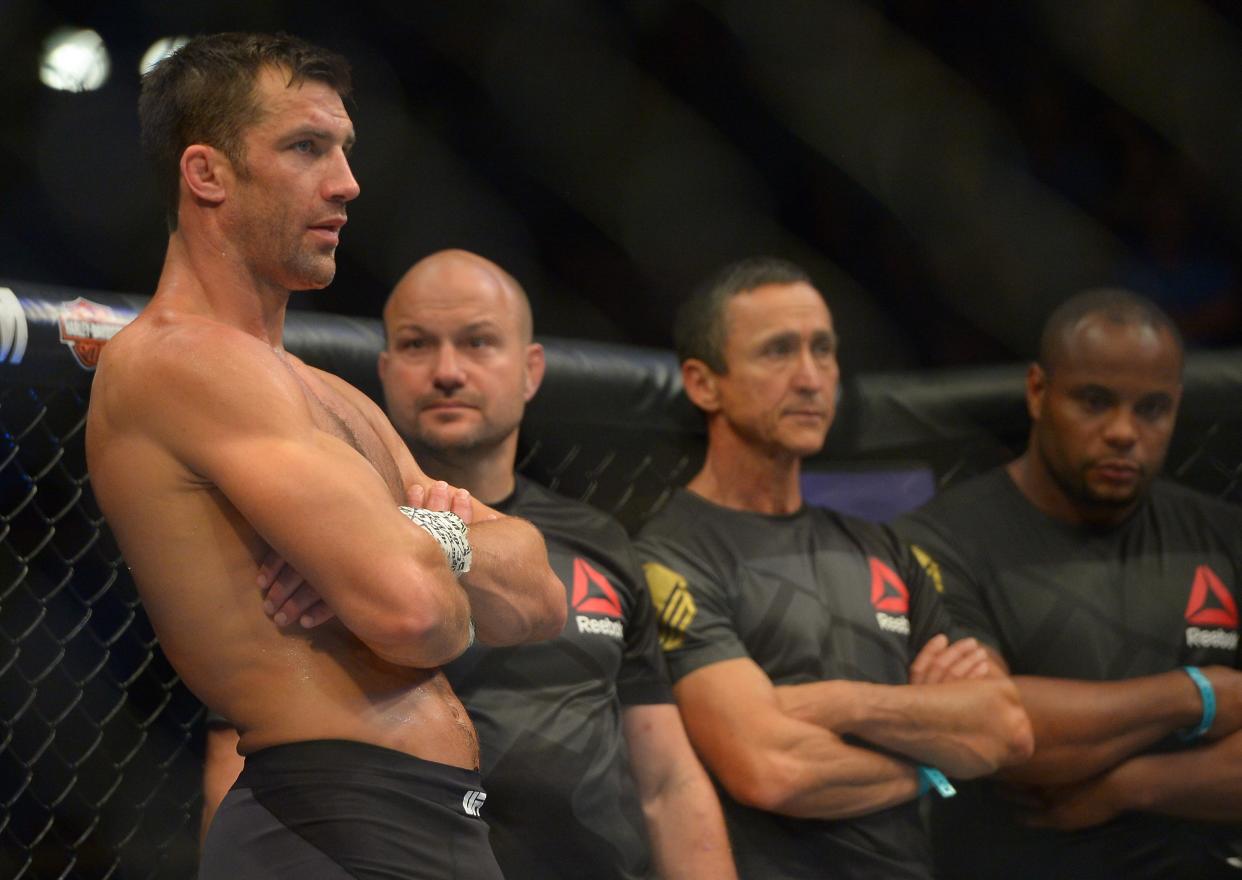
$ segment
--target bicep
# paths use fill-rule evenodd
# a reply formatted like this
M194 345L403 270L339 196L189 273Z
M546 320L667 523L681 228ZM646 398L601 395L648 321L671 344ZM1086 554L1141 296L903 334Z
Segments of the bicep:
M225 376L216 383L194 372L171 377L171 387L181 392L166 409L167 417L152 426L167 449L199 479L215 487L250 529L313 585L346 626L366 641L377 625L406 624L410 618L392 619L393 609L408 608L409 599L400 597L402 588L419 589L422 574L436 575L444 559L431 538L404 519L378 470L350 444L317 426L301 389L286 371L265 369L263 363L255 363L244 384L239 376ZM225 510L223 520L234 518Z
M380 595L395 586L383 569L434 565L443 559L430 538L402 517L377 471L349 445L324 432L312 431L303 436L253 433L221 439L200 455L199 464L204 476L212 482L265 542L315 587L351 630L351 616L365 612L373 599L385 606L393 597Z
M686 675L673 688L691 742L710 768L723 778L744 759L766 750L781 748L781 721L786 719L778 703L775 689L764 671L751 658L737 658L708 665Z

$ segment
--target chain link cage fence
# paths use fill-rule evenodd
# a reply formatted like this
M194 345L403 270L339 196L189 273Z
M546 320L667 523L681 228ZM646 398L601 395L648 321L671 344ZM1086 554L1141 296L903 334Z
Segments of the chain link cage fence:
M181 683L161 652L120 554L92 496L82 447L92 368L100 346L142 306L139 298L0 282L0 878L183 879L195 874L204 708ZM702 459L702 422L681 396L676 365L668 352L547 339L549 374L524 423L519 465L530 476L612 513L632 530L693 474ZM924 471L940 487L1005 460L1021 448L1026 434L1021 364L988 369L865 377L844 384L838 418L824 453L808 464L812 472ZM1242 351L1193 356L1188 365L1185 403L1167 468L1174 478L1238 503L1242 495ZM374 363L383 338L377 322L292 312L286 345L311 363L338 373L379 399Z

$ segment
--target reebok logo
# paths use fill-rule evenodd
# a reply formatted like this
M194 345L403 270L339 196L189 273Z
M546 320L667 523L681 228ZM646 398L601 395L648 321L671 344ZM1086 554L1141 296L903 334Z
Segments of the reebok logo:
M462 802L463 808L467 815L475 817L480 817L483 805L487 798L486 792L475 790L468 790L464 796Z
M868 558L871 576L871 602L876 611L876 620L881 630L902 635L909 635L910 629L908 617L909 601L909 590L893 569L873 556Z
M1209 566L1201 565L1196 568L1185 613L1186 626L1185 637L1187 646L1191 648L1216 648L1235 652L1238 646L1239 615L1235 599L1223 582Z
M1185 615L1186 623L1202 626L1210 626L1237 629L1239 622L1237 607L1233 597L1225 585L1208 565L1199 565L1196 570Z
M868 557L871 575L871 601L876 610L904 615L908 613L909 601L908 588L896 573L887 565L874 557Z
M617 593L605 576L580 557L575 557L573 568L572 604L576 613L575 618L579 633L601 635L621 640L624 636L621 620L623 613Z

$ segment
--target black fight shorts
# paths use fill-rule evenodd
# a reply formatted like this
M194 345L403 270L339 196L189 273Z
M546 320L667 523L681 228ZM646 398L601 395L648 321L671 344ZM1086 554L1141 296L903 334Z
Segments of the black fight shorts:
M242 772L213 819L203 850L198 880L503 880L488 843L488 827L480 815L485 799L479 773L421 759L381 747L353 741L323 740L279 745L248 755Z

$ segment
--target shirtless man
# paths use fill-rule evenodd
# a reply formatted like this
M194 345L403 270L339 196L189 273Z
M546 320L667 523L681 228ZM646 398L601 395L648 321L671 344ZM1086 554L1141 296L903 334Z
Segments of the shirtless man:
M487 841L475 730L438 668L462 652L476 635L487 644L513 644L558 634L566 616L563 588L548 566L543 540L529 523L505 517L423 474L378 407L344 381L309 367L282 349L282 327L290 290L324 288L331 280L347 203L360 192L346 158L355 136L343 103L350 78L344 60L291 37L227 34L195 39L145 77L140 107L144 142L167 198L169 246L158 288L148 307L109 343L99 364L87 420L87 453L93 488L128 563L165 653L194 694L238 725L247 769L223 803L206 843L200 878L423 877L499 878ZM258 586L260 564L276 553L311 583L336 618L313 629L268 618ZM467 546L474 566L463 572Z

